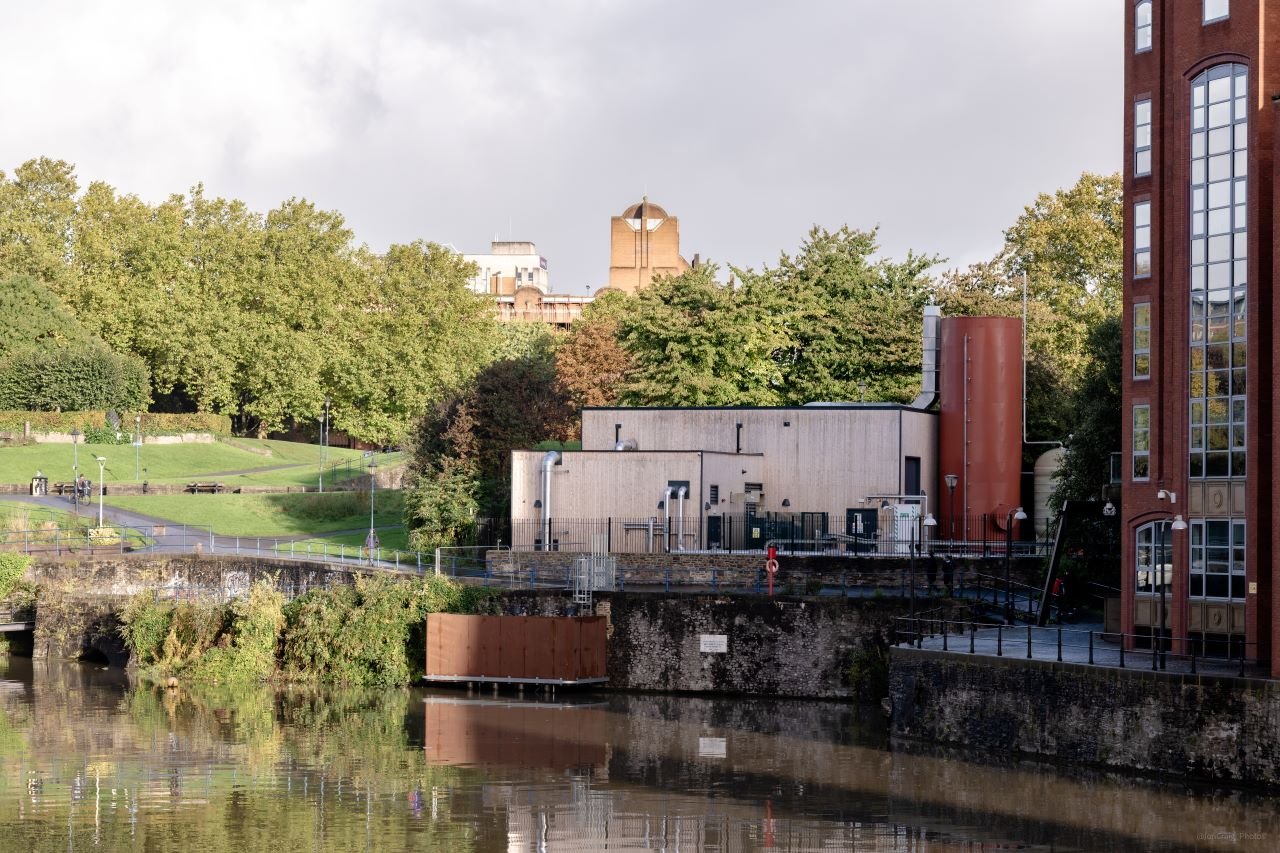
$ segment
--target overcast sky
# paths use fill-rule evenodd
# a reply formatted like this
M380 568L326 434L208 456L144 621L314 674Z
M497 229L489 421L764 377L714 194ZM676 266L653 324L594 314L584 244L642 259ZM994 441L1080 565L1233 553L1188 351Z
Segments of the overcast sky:
M1069 185L1085 170L1111 172L1121 168L1123 3L1112 0L575 0L223 0L211 4L165 0L47 0L7 5L0 70L0 170L41 155L75 162L82 184L98 179L154 202L203 180L210 195L237 197L263 212L296 195L343 214L358 240L377 250L421 237L480 253L494 237L535 241L547 260L555 291L597 290L607 279L609 218L646 194L680 219L683 255L757 267L796 247L812 225L880 227L883 254L900 258L909 249L946 255L954 266L988 258L1000 247L1002 232L1037 193Z

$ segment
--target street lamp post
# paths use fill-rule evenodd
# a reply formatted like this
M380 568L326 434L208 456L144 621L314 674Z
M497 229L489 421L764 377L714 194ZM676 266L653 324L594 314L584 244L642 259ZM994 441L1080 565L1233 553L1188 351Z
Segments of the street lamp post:
M1028 516L1021 506L1009 511L1006 520L1006 542L1005 565L1006 570L1005 623L1012 624L1012 599L1011 560L1013 539L1012 534L1013 522L1026 520Z
M73 505L78 513L79 484L78 459L78 438L83 434L74 426L70 432L73 444Z
M953 543L955 538L955 526L954 503L955 490L957 486L959 477L955 474L945 474L944 478L949 494L949 514L948 512L949 526L948 537Z
M1174 516L1171 522L1166 520L1162 526L1161 545L1159 557L1158 589L1159 595L1159 616L1154 638L1157 645L1152 650L1159 649L1159 668L1163 670L1166 666L1165 626L1167 618L1166 613L1166 588L1168 581L1168 575L1172 573L1173 553L1172 530L1187 530L1187 524L1180 514Z
M99 529L103 526L103 504L104 486L103 484L106 460L105 457L94 456L100 467L99 488L99 501L98 524Z
M324 402L320 424L319 444L320 456L320 461L318 485L318 491L323 493L323 472L327 459L327 442L328 416L330 401L326 396Z
M135 482L139 481L140 467L140 450L142 443L142 438L140 424L141 419L140 415L135 415L135 431L134 435L135 455Z
M378 545L378 540L374 525L374 496L376 488L376 477L377 463L375 458L371 457L368 465L368 469L370 477L370 525L369 534L367 538L370 566L374 561L374 550Z

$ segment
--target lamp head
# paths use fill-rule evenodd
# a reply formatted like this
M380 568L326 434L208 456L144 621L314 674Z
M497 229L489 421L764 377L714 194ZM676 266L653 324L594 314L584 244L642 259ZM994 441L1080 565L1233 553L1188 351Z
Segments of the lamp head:
M1171 525L1172 530L1185 530L1189 527L1186 522L1180 514L1175 516Z
M1018 507L1015 512L1013 516L1013 520L1018 521L1022 521L1027 520L1028 516L1022 507Z
M959 477L955 474L945 474L944 479L946 484L949 489L953 489L957 486Z
M924 527L935 527L938 523L934 517L931 513L925 515L925 517L922 523Z

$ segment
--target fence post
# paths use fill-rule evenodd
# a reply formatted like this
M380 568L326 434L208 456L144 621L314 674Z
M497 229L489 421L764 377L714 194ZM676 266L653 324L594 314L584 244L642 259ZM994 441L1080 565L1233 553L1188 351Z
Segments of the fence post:
M1126 635L1122 634L1120 635L1119 656L1119 664L1120 668L1125 668L1125 641Z
M970 623L970 643L969 654L976 654L975 642L976 644L976 623Z
M945 618L942 622L943 652L948 651L948 640L949 626Z
M1063 659L1062 654L1062 629L1060 625L1057 629L1057 661L1061 663Z
M1032 651L1032 625L1027 625L1027 659L1032 659L1033 656Z
M1002 647L1002 633L1003 625L997 625L997 656L1003 656Z
M1093 666L1094 663L1094 632L1090 629L1088 639L1088 663Z

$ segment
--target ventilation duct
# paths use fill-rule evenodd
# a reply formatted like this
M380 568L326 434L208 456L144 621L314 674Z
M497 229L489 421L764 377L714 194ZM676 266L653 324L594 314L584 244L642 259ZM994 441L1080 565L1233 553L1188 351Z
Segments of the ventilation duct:
M938 384L941 308L933 304L924 307L923 326L922 376L922 386L920 395L912 402L911 408L924 410L930 408L938 398Z

